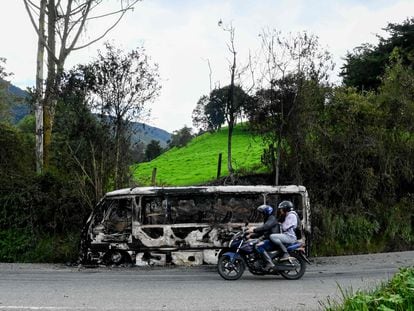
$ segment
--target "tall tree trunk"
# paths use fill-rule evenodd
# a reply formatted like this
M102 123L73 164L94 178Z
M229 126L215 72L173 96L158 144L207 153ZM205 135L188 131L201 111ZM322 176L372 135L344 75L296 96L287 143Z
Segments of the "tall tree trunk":
M231 81L229 89L228 102L228 158L227 165L229 174L231 178L232 180L234 171L232 165L232 137L233 133L235 112L234 101L234 79L236 67L236 53L233 47L232 51L233 55L233 63L231 69ZM233 44L233 40L232 38L232 42Z
M52 133L52 130L54 106L56 105L56 63L55 59L56 41L55 39L56 29L55 0L48 0L48 32L47 43L49 48L48 53L48 70L43 111L44 133L44 150L43 155L45 169L49 168Z
M117 114L115 124L116 128L115 129L115 161L114 180L114 184L116 189L120 187L123 183L123 178L124 176L122 170L122 164L121 147L121 140L125 130L122 115Z
M277 186L279 185L280 173L280 168L281 150L281 142L282 140L280 135L282 134L280 132L279 137L277 143L277 153L275 169L275 186Z
M231 177L233 176L232 157L232 139L233 131L234 127L232 122L234 122L235 121L230 121L228 127L228 148L228 156L227 163L228 171Z
M39 175L43 170L43 99L43 70L44 52L45 48L44 44L45 20L46 0L41 0L40 4L39 19L39 30L38 43L37 56L36 79L36 94L35 113L36 135L36 145L35 149L36 157L36 171Z
M120 155L120 135L118 126L117 125L116 134L116 144L115 149L116 147L115 162L115 170L114 174L115 188L116 190L119 186L119 179Z

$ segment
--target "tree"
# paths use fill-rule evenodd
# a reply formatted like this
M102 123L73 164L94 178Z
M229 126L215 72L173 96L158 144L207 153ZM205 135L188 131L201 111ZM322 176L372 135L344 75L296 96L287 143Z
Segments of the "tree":
M194 127L199 128L200 128L205 131L209 127L208 120L205 113L205 107L208 103L209 99L207 95L203 95L198 101L192 113L192 120Z
M115 188L125 183L129 172L125 163L126 150L130 147L130 130L129 126L131 121L141 118L145 111L145 105L154 100L160 90L158 68L156 64L151 64L149 58L142 47L126 53L106 42L106 49L105 53L99 52L98 58L89 65L87 72L89 81L93 86L93 91L94 107L99 113L101 119L113 125L113 129L115 142L115 167L114 176Z
M192 133L192 129L185 125L182 129L174 131L172 135L171 136L171 141L169 142L169 146L170 148L177 147L182 147L186 145L194 136Z
M200 127L204 130L215 131L221 128L222 125L230 118L227 107L228 101L228 97L230 86L225 86L225 87L212 90L209 96L204 96L200 98L195 109L193 111L193 122L195 126ZM250 99L248 94L239 86L235 84L234 88L233 103L234 108L232 112L234 115L233 123L235 123L237 118L242 116L244 107Z
M259 65L259 77L255 83L258 87L254 103L248 109L248 117L253 130L263 135L264 141L270 146L265 155L275 174L275 184L279 185L281 158L283 152L293 155L295 166L295 183L301 183L300 165L301 157L301 149L304 145L313 116L315 112L314 105L323 105L324 97L319 86L327 82L327 73L333 67L330 54L320 47L317 37L304 32L284 37L277 30L265 30L261 35L261 49L263 53L257 61Z
M144 143L140 141L132 145L131 161L134 163L140 163L145 161L145 149L146 147Z
M229 33L230 38L229 39L228 48L232 56L232 61L230 67L230 84L228 90L227 100L225 108L225 114L228 126L228 140L227 165L229 174L232 180L233 176L232 155L232 138L235 121L236 117L237 109L235 105L234 98L235 79L236 69L236 52L234 43L235 29L231 24L229 27L223 27L223 30ZM219 20L219 26L222 26L222 22Z
M101 199L104 193L110 190L114 178L115 156L115 142L112 129L106 120L101 120L97 115L92 113L93 105L93 86L85 75L84 67L78 66L63 75L60 87L59 101L56 108L55 127L55 132L53 140L54 152L58 157L53 165L58 169L59 173L76 182L79 194L91 209Z
M390 129L396 129L404 133L414 133L414 69L412 66L404 65L404 59L399 48L395 48L390 57L389 64L386 68L384 75L381 79L381 85L379 89L381 95L380 100L388 120L385 126Z
M389 23L384 29L390 36L384 37L377 35L379 42L377 45L367 44L363 44L357 47L351 52L346 53L344 65L341 68L340 76L342 76L344 85L355 87L359 90L377 90L381 83L381 77L384 75L386 68L390 63L390 57L394 48L399 47L401 60L403 65L414 65L414 18L409 18L400 24L394 23Z
M88 46L101 39L118 24L126 12L132 9L139 0L120 0L120 9L110 12L93 14L101 8L102 0L68 0L64 1L48 0L39 0L38 4L30 0L24 0L25 7L38 38L36 81L36 133L37 141L36 145L37 171L42 172L43 165L48 166L50 155L50 148L52 136L52 130L58 93L58 88L63 73L66 60L70 53ZM79 40L88 23L110 17L115 17L113 23L89 42L80 45ZM47 74L45 84L43 74L44 51L47 51ZM40 17L37 23L35 19L36 15Z
M162 152L163 151L161 146L160 145L159 141L153 140L151 140L149 144L147 146L145 151L145 155L146 161L150 161L154 159L159 156Z

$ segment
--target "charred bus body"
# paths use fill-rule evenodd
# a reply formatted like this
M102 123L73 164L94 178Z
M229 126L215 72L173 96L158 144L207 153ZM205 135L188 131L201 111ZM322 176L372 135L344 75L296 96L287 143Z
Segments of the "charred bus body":
M215 263L219 251L226 247L234 231L240 229L247 222L251 224L263 222L261 216L255 209L262 204L269 204L275 208L280 201L289 199L293 202L301 220L302 239L307 245L308 251L310 242L309 237L311 231L309 198L305 186L218 186L184 187L142 187L123 189L107 193L91 214L82 232L81 247L81 261L87 263L119 264L126 261L139 263L166 263L171 262L177 264L194 263Z

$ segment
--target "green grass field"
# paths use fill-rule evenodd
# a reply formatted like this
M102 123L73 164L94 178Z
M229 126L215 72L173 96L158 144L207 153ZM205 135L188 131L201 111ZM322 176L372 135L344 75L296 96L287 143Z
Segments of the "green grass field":
M222 153L222 163L221 176L228 176L227 163L227 139L228 131L225 127L216 133L206 133L194 139L186 146L182 148L174 148L166 152L150 162L141 163L132 166L133 174L135 181L140 185L150 185L153 167L157 168L156 185L195 185L204 183L215 179L217 174L217 168L219 153ZM264 147L261 138L256 136L252 136L241 124L235 128L232 143L232 148L233 168L240 173L252 173L265 172L266 168L261 163L261 156Z

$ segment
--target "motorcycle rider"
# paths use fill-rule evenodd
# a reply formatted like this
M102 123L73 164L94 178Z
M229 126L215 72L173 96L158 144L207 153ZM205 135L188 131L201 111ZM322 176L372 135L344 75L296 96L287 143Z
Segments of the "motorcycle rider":
M269 205L260 205L256 210L261 213L264 217L264 221L262 225L258 227L254 228L250 228L247 230L248 238L258 238L263 236L265 240L257 244L256 248L261 255L262 255L266 262L265 270L270 270L275 267L275 266L270 256L265 249L271 248L271 243L269 240L269 236L273 233L279 232L279 228L277 219L273 213L273 208Z
M274 233L270 235L270 240L276 245L280 248L283 253L280 260L289 260L289 254L285 245L295 243L297 239L295 232L295 230L298 224L298 220L297 217L293 211L295 207L291 201L286 200L279 203L278 208L278 219L281 224L281 229L282 233Z

